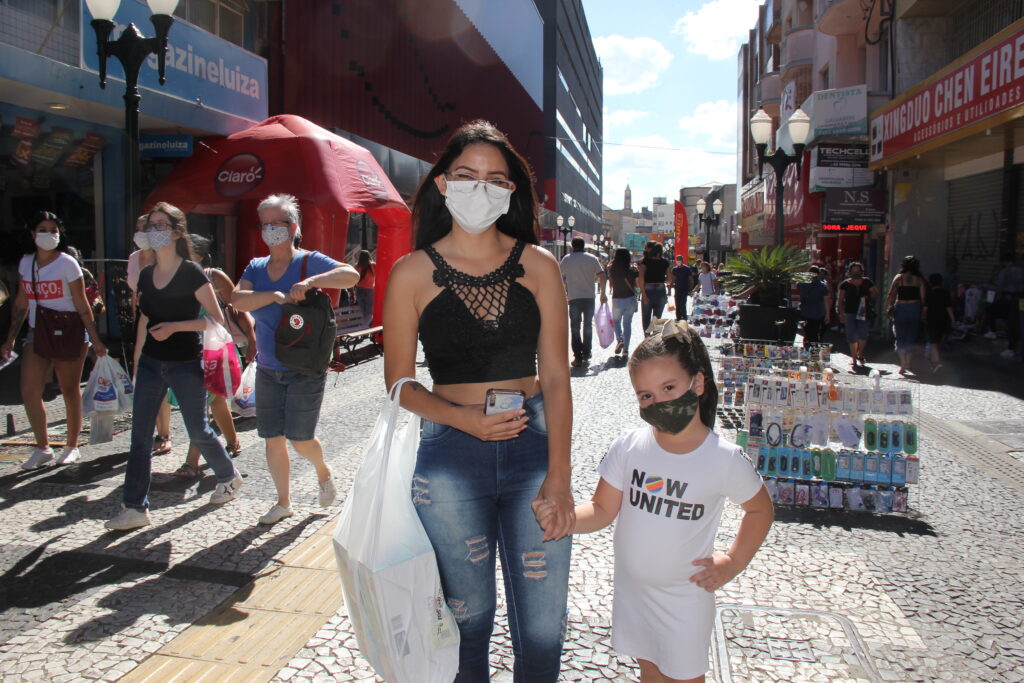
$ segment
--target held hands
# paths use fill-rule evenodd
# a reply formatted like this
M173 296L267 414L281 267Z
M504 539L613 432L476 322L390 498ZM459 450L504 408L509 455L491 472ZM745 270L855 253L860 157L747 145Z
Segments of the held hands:
M692 565L704 567L704 569L691 576L689 581L710 592L717 590L737 576L743 568L735 566L733 559L727 554L715 551L711 557L694 560Z
M525 427L529 418L524 417L526 411L521 409L486 415L482 404L457 407L458 415L452 426L477 438L484 441L496 441L507 440L517 437Z
M554 481L549 476L543 483L537 496L531 505L537 520L544 532L543 541L559 540L572 533L576 522L575 505L571 490L567 482Z
M149 334L158 341L164 341L177 331L177 322L165 322L163 323L159 323L149 328Z

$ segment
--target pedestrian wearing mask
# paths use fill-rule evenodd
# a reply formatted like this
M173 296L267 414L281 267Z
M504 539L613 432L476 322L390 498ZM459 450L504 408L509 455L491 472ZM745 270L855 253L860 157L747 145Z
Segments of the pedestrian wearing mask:
M609 268L609 277L613 295L612 310L612 317L617 344L614 350L615 356L621 356L623 360L628 357L632 328L632 318L636 310L637 301L635 292L639 275L638 271L632 264L629 251L625 248L616 248L612 263Z
M641 290L641 311L643 328L646 333L651 322L652 316L660 319L667 301L666 278L670 264L663 256L663 247L661 243L652 240L647 243L644 252L644 257L638 266L639 276L638 280Z
M828 285L824 282L820 267L812 266L808 269L814 278L809 282L797 284L800 300L800 314L804 321L803 344L806 349L812 344L822 343L824 328L830 323L832 301Z
M148 214L143 214L137 218L133 240L138 249L129 254L126 271L126 281L132 293L132 306L135 311L136 325L138 321L138 280L141 269L155 262L155 254L149 246L148 236L146 232L146 226L148 222ZM159 455L169 453L172 449L170 434L170 422L171 408L169 400L166 396L159 409L155 423L156 427L156 433L154 440L153 455ZM137 346L134 350L133 364L132 368L137 368L141 348Z
M850 262L847 271L848 277L839 286L837 308L841 316L840 323L844 325L846 338L850 346L851 370L856 370L859 362L861 367L865 367L866 361L864 354L868 338L871 313L873 302L878 296L878 289L870 279L864 277L864 266L859 262Z
M20 385L22 398L35 440L35 448L21 469L32 470L51 463L68 464L80 459L78 440L82 424L82 399L80 384L87 351L90 341L98 357L106 355L107 349L100 339L86 294L82 269L74 258L67 253L69 247L62 223L56 214L41 210L33 215L27 226L33 242L32 250L21 258L19 265L19 289L13 305L11 323L6 342L0 348L0 356L5 360L10 357L24 321L28 320L29 331L23 343ZM55 371L65 404L67 437L65 447L56 455L49 443L47 415L43 398L45 386Z
M389 279L384 307L386 387L403 378L415 378L418 340L434 383L431 390L411 381L401 388L401 405L424 418L411 494L421 520L435 550L444 593L461 633L458 682L489 681L489 648L496 607L496 555L500 548L513 644L515 680L542 683L558 680L565 624L574 504L570 484L570 444L572 405L569 380L567 302L555 257L538 245L537 203L531 169L502 133L487 121L476 121L458 128L418 189L412 203L415 251L397 262ZM486 415L484 403L489 389L522 392L523 408ZM550 523L545 532L537 524L530 504L536 500L549 503Z
M674 291L675 307L675 320L688 320L687 306L689 296L695 285L695 270L684 263L683 255L676 255L675 264L671 271Z
M289 443L299 455L311 462L316 470L319 486L318 503L325 508L334 502L337 492L331 468L325 463L322 443L315 436L326 380L326 369L318 376L311 376L289 369L278 360L275 351L275 332L281 320L281 304L304 301L308 290L315 288L346 289L355 285L360 277L354 268L317 251L309 252L296 248L301 239L300 223L301 219L297 199L284 193L266 197L257 207L263 240L269 249L269 256L254 258L246 268L231 297L231 302L238 311L251 313L255 321L257 375L255 387L258 435L265 440L268 467L277 492L277 501L259 520L260 524L270 525L291 516Z
M913 348L918 339L918 332L922 322L923 306L926 294L926 283L920 272L918 259L912 256L907 256L902 260L900 272L894 277L888 292L886 306L887 314L892 321L895 339L895 346L900 362L899 374L904 375L908 374Z
M161 201L149 213L146 234L149 246L155 253L155 262L140 271L138 285L139 315L136 345L141 348L136 375L132 421L131 445L125 475L122 512L106 523L107 529L126 530L150 524L148 493L151 481L153 427L157 414L169 388L175 393L190 441L196 445L214 472L218 482L208 501L212 504L224 504L234 499L244 481L206 420L206 395L199 333L206 329L206 319L199 316L200 309L205 308L210 319L219 324L224 323L212 286L199 265L192 260L185 215L180 209Z

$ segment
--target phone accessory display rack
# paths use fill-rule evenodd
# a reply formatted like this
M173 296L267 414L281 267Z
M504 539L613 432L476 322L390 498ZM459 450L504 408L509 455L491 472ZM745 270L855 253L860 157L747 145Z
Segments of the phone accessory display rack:
M781 344L769 341L740 339L721 344L718 348L719 367L716 376L719 392L719 405L743 407L747 399L747 378L753 375L764 375L775 372L820 379L829 367L831 355L831 344L813 344L808 347Z
M907 496L911 485L920 497L919 416L916 386L881 378L845 377L838 381L830 368L819 377L782 371L771 374L748 374L745 386L745 433L739 440L764 480L774 503L783 506L839 509L880 513L905 513L913 511Z
M688 319L689 324L697 329L700 337L704 340L706 345L727 343L735 341L738 337L739 332L737 323L739 312L738 304L735 299L727 295L713 295L707 296L699 294L694 298L691 312Z

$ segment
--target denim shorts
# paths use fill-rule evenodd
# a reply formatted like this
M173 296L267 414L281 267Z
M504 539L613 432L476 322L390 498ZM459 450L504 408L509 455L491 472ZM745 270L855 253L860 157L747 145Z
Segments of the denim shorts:
M858 320L856 314L850 313L846 313L845 324L845 331L847 342L852 344L861 341L867 341L869 334L869 322L866 320Z
M320 413L326 379L326 373L318 377L313 377L289 370L279 371L258 367L255 381L257 433L263 439L285 436L289 441L308 441L313 440Z

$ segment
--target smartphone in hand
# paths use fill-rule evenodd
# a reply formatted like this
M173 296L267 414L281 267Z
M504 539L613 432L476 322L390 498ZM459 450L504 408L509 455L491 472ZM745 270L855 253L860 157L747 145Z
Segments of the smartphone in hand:
M487 390L485 401L485 414L489 415L521 409L525 402L525 393L519 390L499 389L492 388Z

